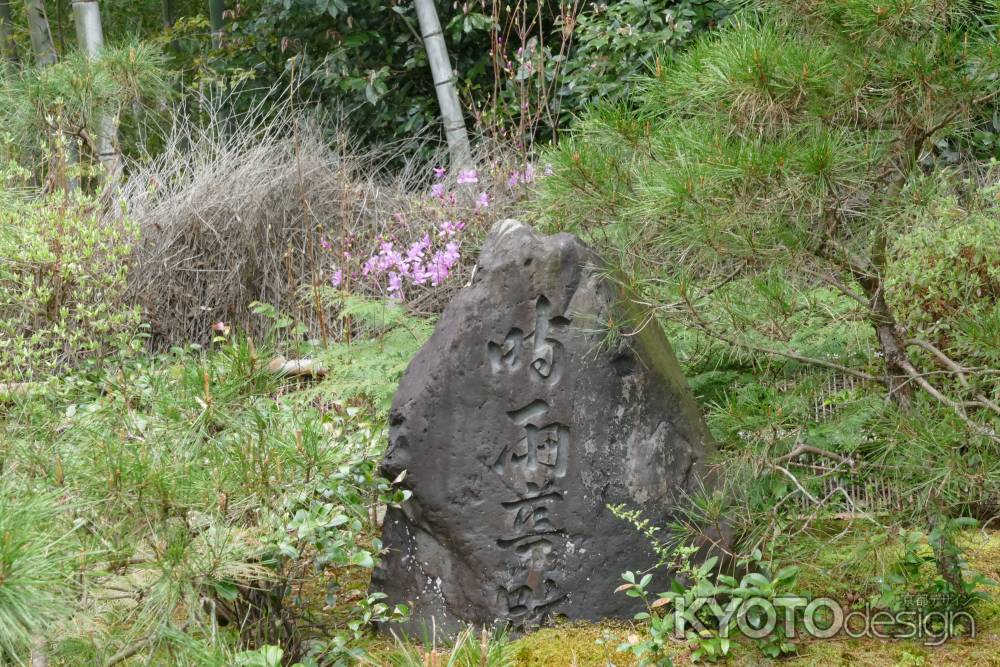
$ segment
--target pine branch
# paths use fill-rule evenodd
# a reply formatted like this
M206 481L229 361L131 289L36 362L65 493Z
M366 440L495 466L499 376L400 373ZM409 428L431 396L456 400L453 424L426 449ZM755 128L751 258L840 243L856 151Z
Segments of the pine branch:
M785 351L752 344L713 330L689 304L689 311L692 315L694 325L708 335L736 347L739 347L763 354L788 358L799 362L823 367L838 371L861 379L876 382L880 381L875 376L837 363L806 356L793 351Z

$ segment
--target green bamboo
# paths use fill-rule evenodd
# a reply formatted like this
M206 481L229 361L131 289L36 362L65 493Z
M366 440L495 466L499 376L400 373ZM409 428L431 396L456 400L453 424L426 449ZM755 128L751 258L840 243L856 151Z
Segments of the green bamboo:
M455 84L455 78L448 55L446 44L437 11L433 0L413 0L433 79L450 156L451 166L455 171L473 166L469 139Z
M162 0L161 4L164 27L169 28L173 26L175 19L175 9L174 0Z
M104 40L102 22L98 0L73 0L72 5L78 45L80 49L90 59L97 59L104 47ZM97 160L103 165L106 181L112 188L116 187L120 176L120 155L116 143L117 127L113 117L108 114L97 118L96 137Z
M45 8L44 0L24 0L26 13L29 25L31 42L36 65L40 67L44 67L57 63L57 56Z
M209 0L209 13L213 47L216 48L221 48L223 34L225 25L224 17L225 7L225 0Z

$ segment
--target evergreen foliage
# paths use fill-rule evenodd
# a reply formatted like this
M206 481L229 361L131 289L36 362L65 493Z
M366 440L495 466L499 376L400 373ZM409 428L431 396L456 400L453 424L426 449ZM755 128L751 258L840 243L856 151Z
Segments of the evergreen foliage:
M547 153L556 174L540 187L537 210L553 226L578 230L619 260L633 288L659 311L701 396L711 403L710 423L721 440L739 526L752 546L799 525L794 517L874 510L887 521L941 527L940 512L992 517L1000 499L999 379L996 370L996 221L1000 216L997 193L998 17L996 3L911 1L889 2L812 0L747 4L716 32L702 38L688 51L664 62L641 84L633 105L603 104L581 119L571 136ZM948 581L960 575L942 549L937 564Z

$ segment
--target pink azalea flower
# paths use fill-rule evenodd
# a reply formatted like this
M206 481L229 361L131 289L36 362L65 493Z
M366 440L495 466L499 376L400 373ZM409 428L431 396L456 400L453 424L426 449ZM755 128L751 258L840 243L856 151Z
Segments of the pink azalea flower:
M405 261L411 265L418 262L423 259L425 252L430 246L431 244L429 235L425 234L421 240L412 244L407 253Z
M457 179L457 183L461 185L478 183L477 171L474 169L461 171Z
M422 262L416 262L411 267L411 278L414 283L418 285L424 285L431 276L426 267Z
M461 229L460 224L452 221L444 221L440 226L438 235L441 237L453 237Z
M332 246L330 242L327 240L325 236L320 238L320 243L321 247L325 250L330 250Z
M402 290L402 285L401 276L395 272L389 272L388 277L389 281L388 290L390 294L400 294Z
M436 183L432 185L430 193L432 198L442 198L444 194L444 185L441 183Z
M459 244L455 242L449 242L446 246L444 251L442 254L442 259L445 263L445 264L449 269L457 263L460 257L459 250Z
M523 181L525 184L532 183L535 177L535 171L533 165L529 164L526 165L523 175Z
M330 281L333 287L340 287L343 281L343 274L342 270L338 268L334 272L331 277Z
M434 167L433 170L435 177L440 180L447 174L447 169L442 167Z
M490 202L490 195L486 192L481 192L476 202L476 208L477 210L485 208L489 206Z
M443 283L448 277L450 267L446 264L443 253L439 251L433 257L429 270L431 286L435 287Z

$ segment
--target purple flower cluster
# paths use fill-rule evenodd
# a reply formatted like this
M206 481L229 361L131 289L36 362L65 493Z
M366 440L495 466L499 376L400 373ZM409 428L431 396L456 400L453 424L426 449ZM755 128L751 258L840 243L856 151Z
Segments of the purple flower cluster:
M529 185L535 182L536 178L536 174L534 166L528 162L523 171L517 171L511 172L507 182L508 187L513 190L520 185ZM550 176L553 172L551 165L546 165L543 172L543 176Z
M505 194L489 190L489 184L504 172L499 164L494 164L481 182L482 174L475 169L463 169L454 175L454 184L465 186L480 185L484 190L468 188L467 194L476 193L474 198L464 196L462 189L448 189L448 169L439 167L433 169L434 179L429 199L418 214L435 228L414 242L399 239L413 239L412 223L401 213L394 214L385 235L376 239L378 250L372 254L352 252L353 235L333 243L324 236L318 241L323 249L331 254L333 261L328 274L330 283L334 288L351 290L356 286L366 291L374 290L398 299L404 299L409 288L423 287L435 288L443 284L455 270L460 261L461 235L466 226L462 219L468 216L474 223L489 216L486 210L504 201ZM532 163L510 173L507 183L511 191L533 183L538 175ZM552 173L547 166L544 174ZM365 256L367 261L357 266Z
M362 275L366 277L386 276L389 295L398 298L402 297L403 289L406 284L438 286L447 279L460 258L460 242L457 237L464 228L464 223L452 221L444 221L438 230L436 242L433 242L429 234L425 234L423 238L411 244L404 252L396 249L394 241L382 241L379 252L371 256L362 267Z

